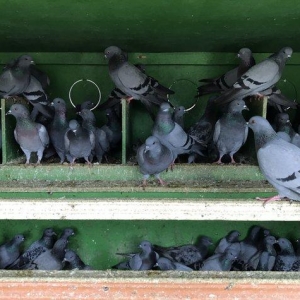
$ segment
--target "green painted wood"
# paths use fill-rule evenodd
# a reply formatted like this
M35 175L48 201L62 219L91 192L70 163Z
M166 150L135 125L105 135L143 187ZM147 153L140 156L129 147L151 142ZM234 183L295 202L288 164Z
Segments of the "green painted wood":
M109 45L116 44L130 51L168 52L179 51L216 51L220 52L233 51L242 46L248 46L259 52L269 52L288 44L297 49L300 43L296 37L300 35L299 18L300 3L292 0L280 1L276 0L264 1L255 1L251 6L247 1L233 0L214 1L196 0L185 1L181 0L167 1L156 0L149 2L132 1L126 0L120 2L116 0L102 1L94 0L80 1L66 0L62 1L43 0L38 6L36 2L10 1L8 6L6 1L2 0L2 12L0 36L1 51L52 51L100 52Z

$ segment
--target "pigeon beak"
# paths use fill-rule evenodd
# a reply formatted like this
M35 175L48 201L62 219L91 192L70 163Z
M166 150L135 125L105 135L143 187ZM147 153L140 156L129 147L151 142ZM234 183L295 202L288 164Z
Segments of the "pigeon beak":
M76 114L81 115L81 111L77 112L76 113Z
M290 123L290 120L287 120L286 123Z
M140 248L142 248L142 245L137 246Z
M6 115L8 115L12 114L11 110L7 111Z
M240 58L240 54L238 52L237 57Z
M148 152L149 150L149 146L145 146L144 153Z
M249 112L249 108L245 105L243 107L244 110L248 110Z
M31 65L35 65L35 61L34 63L33 59L30 63Z
M73 133L76 133L77 130L75 129L71 131L75 132Z
M51 102L50 105L53 106L54 106L54 102Z

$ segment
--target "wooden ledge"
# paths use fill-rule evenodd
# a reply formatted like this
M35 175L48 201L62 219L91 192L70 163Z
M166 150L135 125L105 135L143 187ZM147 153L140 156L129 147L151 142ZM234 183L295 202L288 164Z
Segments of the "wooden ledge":
M300 221L300 206L298 202L290 203L287 201L281 201L270 203L263 207L262 202L252 199L236 199L232 200L224 199L141 199L131 199L121 200L119 199L102 199L36 199L32 200L24 199L4 199L0 200L0 219L18 219L55 220L59 219L78 220L229 220L240 221L244 220L259 221Z

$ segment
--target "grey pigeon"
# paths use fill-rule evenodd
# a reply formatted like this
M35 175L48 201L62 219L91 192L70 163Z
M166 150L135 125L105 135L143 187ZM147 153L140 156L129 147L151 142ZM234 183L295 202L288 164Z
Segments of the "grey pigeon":
M242 110L248 109L243 100L234 100L229 104L227 112L223 114L221 118L216 122L214 131L213 140L217 147L219 152L219 158L217 163L222 163L221 159L225 154L229 154L231 159L231 163L235 163L233 156L241 147L245 143L247 139L248 133L248 127L246 126L246 122L242 114Z
M71 228L65 228L61 234L60 239L63 239L68 240L69 238L70 237L75 235L75 233L73 229Z
M277 135L268 121L262 117L256 116L250 119L248 123L250 128L253 130L254 134L257 157L260 170L265 177L274 187L277 191L279 195L264 199L259 198L260 200L264 200L264 203L274 200L279 200L283 198L288 198L292 200L300 201L300 189L299 191L300 181L299 173L300 167L300 149L296 146L287 142L279 137Z
M287 59L291 57L293 50L289 47L285 47L276 53L275 53L266 59L257 64L253 66L239 78L232 88L225 92L217 98L215 100L216 103L223 105L235 99L239 99L243 98L247 96L256 95L274 86L280 79L286 63Z
M6 243L1 245L0 248L0 269L4 269L10 265L19 257L20 253L20 247L21 243L25 240L23 235L16 235L15 237Z
M201 96L206 94L222 92L227 90L231 88L233 84L237 82L240 77L253 66L255 65L255 61L252 55L252 51L247 48L241 48L237 55L240 59L240 63L238 67L228 71L219 77L211 79L203 79L198 81L202 82L206 82L207 84L198 87L198 95Z
M48 146L49 142L49 136L47 131L45 127L41 124L33 122L30 118L28 109L24 105L20 104L13 104L7 114L12 114L16 119L16 126L14 131L14 135L15 139L20 146L22 150L26 156L26 164L29 164L31 152L37 152L38 159L36 164L39 164L43 156L44 149Z
M234 231L230 231L225 237L221 239L214 251L215 254L220 254L224 253L229 246L234 243L238 243L239 242L240 232L236 230L232 230Z
M145 187L146 182L150 175L154 175L162 186L166 183L160 178L160 173L167 169L173 162L175 158L172 151L168 148L160 143L159 139L153 136L151 136L146 139L145 143L138 148L137 153L137 161L139 165L140 171L143 175L144 181L143 179L143 184Z
M88 265L85 264L75 252L71 250L67 250L64 257L63 262L68 262L71 270L77 269L80 270L92 270L92 268Z
M289 115L286 113L279 113L275 116L275 120L276 132L283 132L287 133L290 137L292 139L296 133L293 128L290 121Z
M151 115L153 116L152 107L153 104L158 105L167 100L167 94L173 94L174 92L165 87L160 84L155 80L144 73L138 68L129 62L127 57L121 49L115 46L110 46L104 50L105 56L108 60L109 74L117 89L119 89L129 97L128 100L134 99L139 100L143 103Z
M188 134L197 141L207 147L208 155L212 154L214 150L213 139L213 135L215 126L217 119L217 111L216 106L214 102L215 96L211 96L208 100L206 104L205 110L203 114L197 122L188 130ZM189 162L194 162L196 157L195 153L189 156Z
M257 270L264 271L270 271L273 269L275 262L276 256L277 254L275 249L274 248L274 244L278 242L277 241L274 236L269 235L264 238L264 247L260 253L259 260L257 267Z
M295 263L297 259L295 253L292 243L287 239L285 238L279 238L277 242L280 248L280 250L276 257L275 262L275 264L273 270L276 271L291 271L294 263Z
M158 266L160 270L168 270L185 271L193 271L193 269L183 264L176 262L174 262L169 259L164 257L160 257L157 261L157 262L155 266Z
M28 86L30 82L30 64L34 63L32 57L28 55L23 55L17 60L9 63L4 69L0 76L0 94L3 98L7 98L11 96L21 95Z
M295 271L299 272L300 270L300 239L297 239L296 242L296 249L295 253L296 257L296 261L294 262L292 267L291 270L291 271Z
M177 106L179 107L175 107L174 114L173 113L173 118L174 122L175 122L183 128L184 128L184 115L186 112L185 108L183 107L185 106Z
M142 249L140 253L130 254L125 256L129 256L129 258L128 262L122 263L120 264L125 267L123 268L129 267L130 270L151 270L156 263L158 258L157 254L153 249L153 248L152 244L148 241L142 241L140 245L138 246ZM114 267L120 269L119 265L118 265ZM118 254L120 255L124 255L125 254Z
M75 108L76 112L80 112L82 109L86 109L91 110L95 105L92 101L88 100L85 101L80 104L77 104Z
M157 252L159 256L165 257L169 259L173 262L177 262L183 264L187 266L192 266L201 262L205 259L208 253L208 249L212 244L212 239L206 236L202 236L199 240L195 245L190 244L178 246L170 247L162 247L155 244L153 249Z
M203 151L205 147L204 147L185 132L181 126L174 122L172 118L171 107L169 103L165 102L160 106L159 111L155 120L154 126L152 130L152 135L158 138L163 145L170 149L173 153L176 159L178 155L183 154L196 153L203 156L202 150Z
M65 143L66 155L72 166L74 164L76 159L83 157L88 164L90 164L89 158L91 153L95 146L95 136L93 132L81 127L76 120L71 120L69 123L69 130L65 134L64 141L65 139Z
M55 243L56 235L52 228L48 228L44 230L42 237L38 240L32 243L24 252L10 267L10 269L26 269L32 262L35 259L41 254L47 250L51 249Z
M54 148L60 159L60 163L64 163L66 154L65 148L64 139L65 134L69 127L66 115L67 107L66 109L66 104L64 100L60 98L55 98L51 104L52 105L54 106L55 111L54 118L48 127L48 131L50 138L52 144Z
M27 268L27 269L32 270L36 269L39 270L60 270L64 267L63 260L65 255L65 251L67 246L68 240L64 238L59 238L55 243L52 249L48 249L42 253L35 259L32 262Z
M114 109L110 108L106 110L107 123L100 128L102 130L105 132L108 139L110 148L115 149L113 148L117 148L120 144L122 139L122 126L120 118L117 115Z
M95 137L95 146L92 152L92 156L96 156L97 159L100 164L102 161L103 156L109 152L110 148L110 142L108 137L105 131L102 129L96 127L96 119L94 114L91 110L87 109L82 109L79 113L83 120L82 125L82 127L94 133ZM94 160L91 157L90 161Z
M237 252L229 248L222 254L216 254L210 257L203 261L202 267L199 269L202 271L230 271L233 263L237 258L238 254Z

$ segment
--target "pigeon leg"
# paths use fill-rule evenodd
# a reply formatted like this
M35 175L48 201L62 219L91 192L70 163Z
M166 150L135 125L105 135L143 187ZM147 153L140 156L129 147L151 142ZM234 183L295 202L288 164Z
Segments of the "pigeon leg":
M160 185L165 186L166 184L166 182L161 179L159 174L155 174L155 176L157 179Z
M233 157L233 155L230 155L231 160L231 164L236 164L236 162Z
M126 97L126 102L129 104L133 99L133 97Z
M36 164L39 165L41 160L43 156L44 149L41 149L37 151L37 153L38 159Z
M30 160L31 152L30 151L25 149L21 147L21 148L23 151L26 157L26 160L25 165L29 165L30 164Z
M256 200L263 201L264 201L263 206L264 206L269 202L273 201L277 201L281 200L281 197L278 195L275 196L266 198L264 198L256 197Z
M220 164L218 165L223 164L221 160L223 156L224 155L220 155L218 160L215 162L213 163L218 164Z

